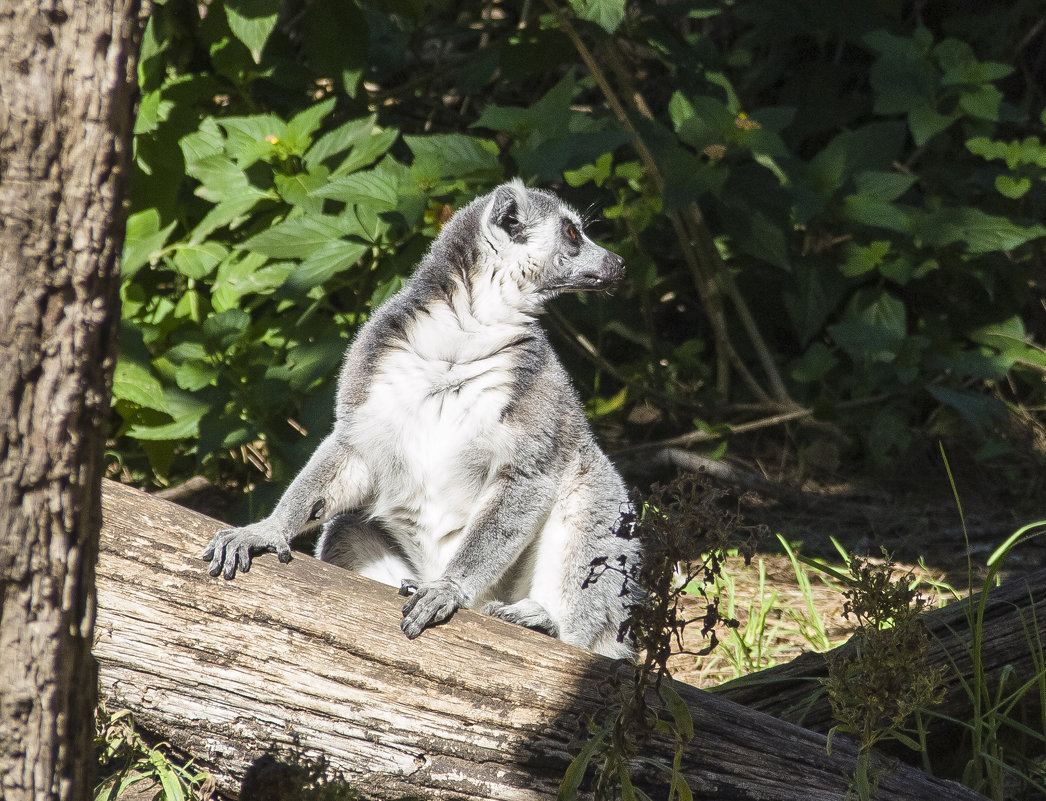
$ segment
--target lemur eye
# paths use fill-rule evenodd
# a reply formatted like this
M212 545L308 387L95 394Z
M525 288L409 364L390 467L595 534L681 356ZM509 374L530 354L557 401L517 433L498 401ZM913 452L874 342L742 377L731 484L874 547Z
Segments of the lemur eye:
M580 235L576 227L572 223L568 223L565 231L567 236L571 241L572 243L577 244L580 240Z

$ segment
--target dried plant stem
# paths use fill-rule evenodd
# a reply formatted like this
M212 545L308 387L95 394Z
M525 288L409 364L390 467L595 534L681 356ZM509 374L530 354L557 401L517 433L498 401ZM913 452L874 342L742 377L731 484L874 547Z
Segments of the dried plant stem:
M772 400L785 407L794 409L798 406L790 397L771 353L745 300L719 254L699 208L692 202L684 211L668 213L696 289L714 332L717 357L717 388L725 398L729 390L729 366L733 368L757 399L765 402ZM619 123L629 136L644 168L659 193L664 193L665 179L651 151L634 125L624 104L611 85L606 74L569 19L553 0L545 0L545 4L556 17L560 27L570 39ZM765 391L741 360L730 340L722 300L723 292L729 297L769 383L770 391ZM633 99L635 111L651 119L651 112L634 86L628 92ZM624 71L618 54L608 45L608 62L619 78ZM633 84L626 78L623 84L627 88Z

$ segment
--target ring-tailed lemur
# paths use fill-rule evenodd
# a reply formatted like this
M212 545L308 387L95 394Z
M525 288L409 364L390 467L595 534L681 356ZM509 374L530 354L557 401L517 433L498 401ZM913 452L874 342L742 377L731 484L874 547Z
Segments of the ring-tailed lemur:
M288 562L291 538L312 524L325 523L316 556L385 583L415 590L404 606L401 627L410 639L464 607L472 607L613 657L631 657L633 647L619 637L631 597L621 580L588 581L597 558L629 570L638 560L638 544L615 535L619 518L629 502L622 480L594 439L572 385L537 320L545 304L560 293L609 289L624 274L622 258L593 243L583 232L580 216L554 195L513 181L470 203L449 220L403 289L374 313L347 351L338 389L335 426L265 520L217 534L204 554L212 575L247 572L253 554L269 551Z

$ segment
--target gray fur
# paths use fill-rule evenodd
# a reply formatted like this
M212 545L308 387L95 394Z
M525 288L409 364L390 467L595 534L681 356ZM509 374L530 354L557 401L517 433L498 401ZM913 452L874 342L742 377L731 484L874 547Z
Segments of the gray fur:
M258 523L217 533L204 555L212 575L247 572L254 553L269 551L289 561L291 538L315 523L325 523L316 556L385 582L414 590L403 609L402 629L411 638L469 606L614 657L632 657L631 644L617 640L631 596L614 571L584 587L597 557L628 568L638 559L638 546L614 533L629 500L619 475L594 440L577 397L537 320L545 304L561 292L608 289L623 275L623 261L583 235L580 217L554 195L514 181L470 203L448 222L403 290L376 311L346 353L339 384L334 429L288 488L271 516Z

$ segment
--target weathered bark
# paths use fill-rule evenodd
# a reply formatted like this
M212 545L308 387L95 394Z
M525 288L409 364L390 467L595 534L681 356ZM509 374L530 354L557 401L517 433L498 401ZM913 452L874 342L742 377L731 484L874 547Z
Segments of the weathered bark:
M1011 690L1037 674L1035 649L1046 639L1046 569L1030 575L1011 579L989 592L984 614L981 659L986 685L994 691L1006 672ZM826 654L807 653L790 662L720 686L715 691L717 695L820 732L827 732L834 724L827 699L818 680L828 675ZM921 618L931 638L927 659L931 665L946 667L944 702L934 711L958 720L970 720L973 714L971 699L962 685L972 677L971 635L967 616L972 614L980 600L978 595L924 614ZM1031 693L1028 698L1038 705L1037 694ZM835 651L854 647L848 642Z
M539 634L467 611L411 642L399 632L401 599L394 590L300 554L287 566L262 556L249 572L230 582L210 578L199 555L219 523L163 501L106 481L103 491L104 521L98 573L99 607L96 646L103 692L112 706L134 709L138 724L193 756L228 793L275 782L269 768L299 757L325 760L328 767L374 798L543 799L554 798L570 757L572 743L589 715L599 713L626 667ZM696 798L816 801L843 798L854 763L854 748L839 740L828 757L824 737L684 685L677 685L690 707L698 734L684 756L684 770ZM903 766L883 780L878 799L975 799L978 794ZM658 754L671 762L663 743Z
M6 800L78 799L90 797L95 675L90 653L94 615L94 571L100 522L100 478L117 323L117 258L122 243L121 180L130 146L133 33L137 26L136 0L65 2L16 0L0 9L0 655L0 793Z

